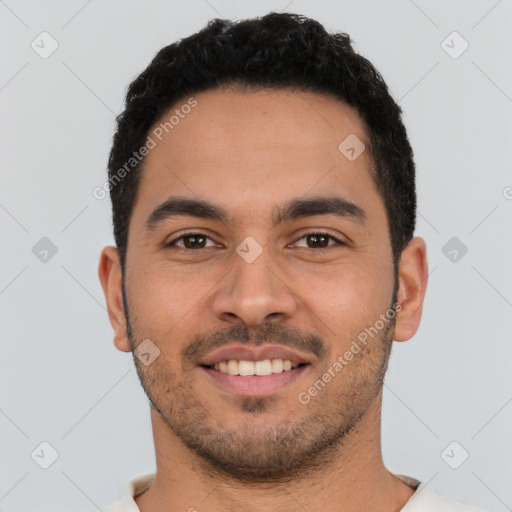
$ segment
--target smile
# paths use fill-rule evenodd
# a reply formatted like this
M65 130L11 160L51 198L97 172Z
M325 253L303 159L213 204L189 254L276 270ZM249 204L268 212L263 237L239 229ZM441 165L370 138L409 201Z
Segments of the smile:
M290 360L274 359L267 359L260 361L233 360L223 361L214 365L204 365L200 367L211 382L225 390L245 396L254 396L270 394L280 390L294 381L307 371L309 363L292 364Z

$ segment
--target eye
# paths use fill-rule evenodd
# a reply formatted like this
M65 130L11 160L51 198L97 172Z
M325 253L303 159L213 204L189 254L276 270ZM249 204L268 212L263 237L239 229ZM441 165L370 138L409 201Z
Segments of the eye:
M164 245L167 247L175 246L181 249L188 249L201 250L207 247L203 245L207 240L213 241L213 246L217 245L211 238L204 234L195 232L193 233L186 233ZM182 242L184 244L179 246L178 242Z
M330 247L337 246L332 249L336 249L346 245L345 243L327 232L317 231L307 233L296 240L296 243L302 240L307 244L313 244L313 247L301 246L308 251L315 252L321 252L327 250L331 250ZM184 234L165 244L165 247L176 247L183 250L191 249L198 252L207 248L205 244L209 241L213 243L208 247L214 247L219 245L208 236L199 232L192 232ZM335 242L336 243L329 243L329 239Z
M326 249L334 245L338 245L337 249L341 246L345 246L346 244L337 238L326 232L316 231L315 232L311 232L304 235L299 238L298 241L305 239L306 244L311 243L317 247L303 247L308 250L316 252L330 249ZM329 239L334 241L337 243L331 244L328 243Z

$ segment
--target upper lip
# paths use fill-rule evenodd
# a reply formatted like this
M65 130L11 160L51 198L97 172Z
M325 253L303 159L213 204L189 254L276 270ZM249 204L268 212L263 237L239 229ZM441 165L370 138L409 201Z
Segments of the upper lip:
M222 347L209 353L199 360L198 363L201 366L209 366L217 364L223 361L234 360L258 361L277 358L285 360L290 360L292 364L311 363L311 358L297 351L292 350L286 347L277 345L266 345L257 347L253 346L251 347L244 344L234 343Z

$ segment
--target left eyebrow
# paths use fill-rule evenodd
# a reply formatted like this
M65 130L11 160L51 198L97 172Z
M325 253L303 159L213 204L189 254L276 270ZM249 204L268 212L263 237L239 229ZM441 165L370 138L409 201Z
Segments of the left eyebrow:
M290 200L282 207L278 209L278 212L274 219L274 226L280 223L292 221L301 218L320 215L334 215L341 218L352 220L359 223L364 224L367 217L366 212L359 206L347 199L339 196L319 196L308 199L299 198Z
M367 217L366 212L360 207L347 199L337 196L319 196L307 199L296 198L289 201L279 208L273 219L273 226L301 218L322 215L332 215L364 224ZM223 207L202 199L196 199L184 197L171 197L164 202L157 206L145 222L146 230L153 231L165 220L182 216L190 216L203 219L216 220L228 224L233 223L233 216Z

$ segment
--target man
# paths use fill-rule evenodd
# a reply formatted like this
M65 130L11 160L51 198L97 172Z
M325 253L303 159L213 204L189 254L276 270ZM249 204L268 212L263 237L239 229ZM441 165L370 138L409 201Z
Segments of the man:
M126 106L118 121L109 161L109 179L116 247L104 247L98 269L118 350L132 352L141 383L149 399L157 463L156 473L131 479L122 500L111 505L107 511L321 511L470 511L475 509L437 495L431 487L411 477L390 473L383 464L380 440L382 387L393 340L408 341L419 327L428 274L425 242L414 236L416 200L414 161L400 113L381 76L367 60L354 52L347 34L328 34L318 22L298 15L270 13L262 18L233 22L216 19L200 32L162 49L127 91Z

